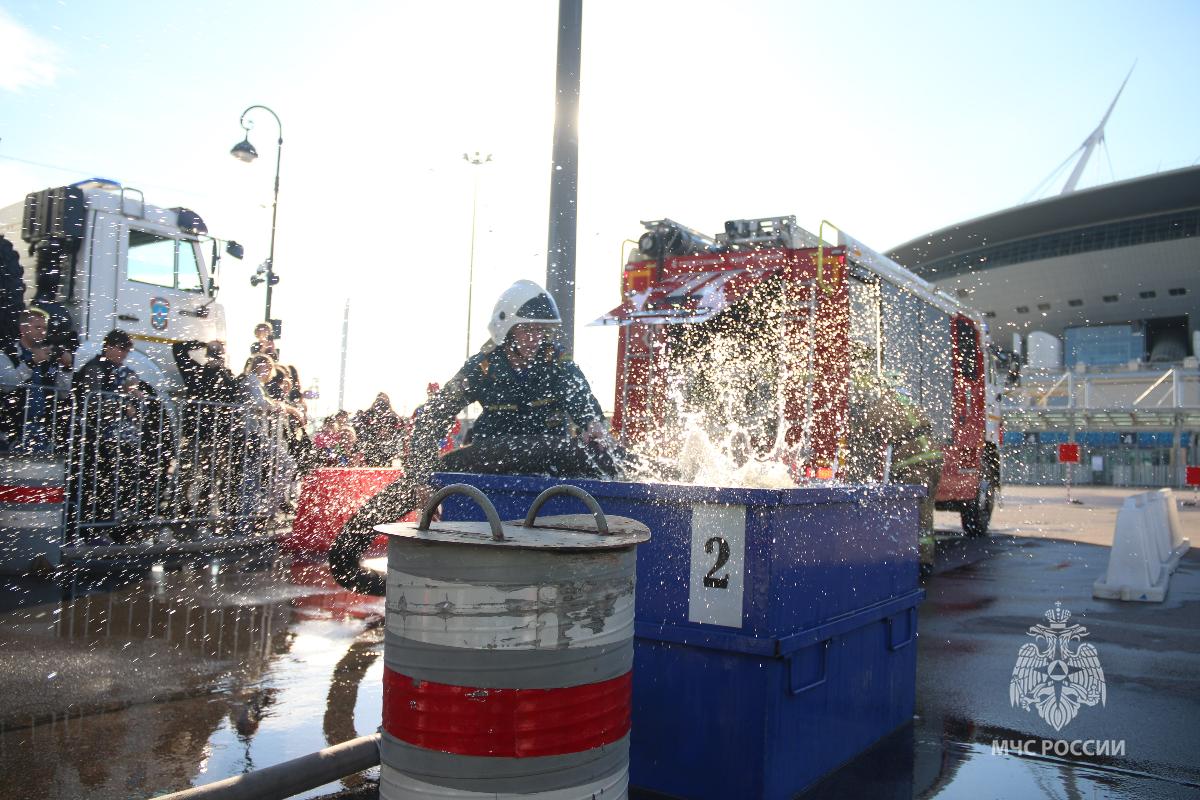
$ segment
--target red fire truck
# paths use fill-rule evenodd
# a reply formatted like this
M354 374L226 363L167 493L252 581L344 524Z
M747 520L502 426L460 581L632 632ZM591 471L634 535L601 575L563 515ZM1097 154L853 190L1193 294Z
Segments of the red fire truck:
M697 397L717 409L718 422L745 426L760 456L787 454L793 474L801 479L836 480L846 463L852 372L866 368L889 380L918 403L932 423L932 440L939 443L945 459L936 498L938 509L960 511L965 532L978 536L987 530L999 481L999 423L986 328L977 313L838 229L836 246L798 226L794 216L727 221L723 233L711 237L668 219L650 221L625 264L622 279L623 303L596 322L620 327L613 429L625 444L637 447L671 426L668 418Z

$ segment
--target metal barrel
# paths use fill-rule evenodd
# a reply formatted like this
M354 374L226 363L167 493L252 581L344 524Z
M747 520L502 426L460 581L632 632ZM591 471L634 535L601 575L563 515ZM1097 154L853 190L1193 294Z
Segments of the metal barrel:
M501 524L484 496L470 487L446 487L472 495L488 512L490 523L438 523L428 531L428 513L420 525L380 525L389 537L380 797L389 800L424 798L626 798L632 681L636 544L649 536L644 526L627 519L645 535L627 526L607 536L595 532L613 523L599 514L552 518L588 526L543 528L548 521Z
M65 493L63 463L52 458L18 454L6 454L0 458L0 574L18 574L42 567L59 565L61 552Z

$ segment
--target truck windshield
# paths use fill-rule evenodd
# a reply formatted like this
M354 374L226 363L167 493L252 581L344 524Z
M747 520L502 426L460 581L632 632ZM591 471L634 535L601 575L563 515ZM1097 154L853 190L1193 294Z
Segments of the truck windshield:
M179 240L178 245L177 270L178 288L185 291L199 292L203 289L197 260L197 248L195 243L187 240Z
M127 274L128 280L169 288L198 293L202 291L200 264L194 241L179 240L145 231L130 229L128 247Z

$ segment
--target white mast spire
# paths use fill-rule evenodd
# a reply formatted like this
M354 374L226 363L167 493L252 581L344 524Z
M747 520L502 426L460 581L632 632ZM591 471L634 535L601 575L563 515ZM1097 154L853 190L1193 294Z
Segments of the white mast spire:
M1087 138L1079 149L1083 152L1061 193L1063 195L1073 192L1096 146L1104 140L1104 128L1136 64L1135 61L1104 116L1097 127Z

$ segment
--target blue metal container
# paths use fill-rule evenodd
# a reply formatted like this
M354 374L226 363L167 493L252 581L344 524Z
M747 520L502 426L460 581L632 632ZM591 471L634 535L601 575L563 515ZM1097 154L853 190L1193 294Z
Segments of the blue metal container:
M918 488L903 486L786 489L733 489L544 478L450 474L437 476L442 483L464 482L484 490L504 518L522 517L533 496L563 481L577 485L597 499L606 513L640 519L652 530L651 542L638 548L631 784L681 798L790 798L911 718L915 693L916 607L924 595L918 584ZM446 520L479 519L479 511L466 501L450 497L442 509ZM547 514L579 512L568 498L547 503Z

